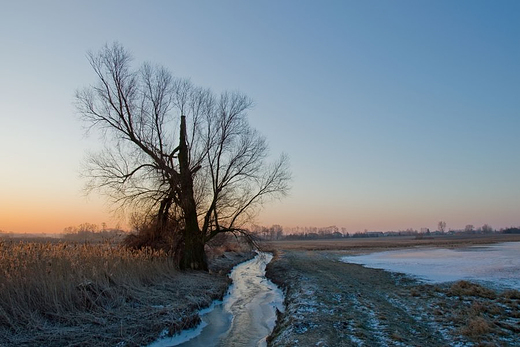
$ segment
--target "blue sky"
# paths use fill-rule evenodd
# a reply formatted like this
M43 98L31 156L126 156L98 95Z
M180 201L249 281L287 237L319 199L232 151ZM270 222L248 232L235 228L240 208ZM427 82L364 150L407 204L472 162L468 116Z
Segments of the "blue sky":
M290 197L267 206L258 217L258 223L291 226L339 226L353 232L360 230L390 230L427 227L435 229L438 220L445 220L449 228L462 228L467 224L501 226L520 225L520 139L520 1L275 1L255 2L233 1L20 1L3 3L0 15L0 162L0 230L60 232L64 227L85 222L116 224L101 196L83 197L80 165L87 149L97 147L96 136L86 138L72 103L75 90L95 81L85 53L117 40L133 53L136 64L147 61L167 66L174 74L216 91L240 90L256 100L250 115L250 122L269 139L273 156L284 151L290 156L295 179Z

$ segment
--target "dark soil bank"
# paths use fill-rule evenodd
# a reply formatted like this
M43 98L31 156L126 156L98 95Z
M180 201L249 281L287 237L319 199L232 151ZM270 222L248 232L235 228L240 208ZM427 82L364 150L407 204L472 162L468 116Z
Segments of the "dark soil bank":
M425 285L401 275L341 262L339 253L310 251L287 251L280 251L267 268L267 277L286 290L286 312L279 315L278 323L269 341L269 346L446 346L450 345L467 346L485 345L494 346L520 346L520 291L497 292L465 281L442 285Z

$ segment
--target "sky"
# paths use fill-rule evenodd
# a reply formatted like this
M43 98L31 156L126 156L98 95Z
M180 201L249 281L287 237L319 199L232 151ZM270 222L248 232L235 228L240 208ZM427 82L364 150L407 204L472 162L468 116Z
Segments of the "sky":
M0 24L0 231L58 233L64 228L86 222L114 226L125 222L110 213L112 207L101 194L84 195L80 168L88 151L100 147L96 135L85 136L85 131L73 104L75 91L96 82L85 55L117 40L131 52L137 65L145 61L166 66L175 76L191 78L193 83L217 91L238 90L250 96L256 104L249 114L249 123L267 137L273 159L283 152L289 155L294 179L289 197L267 204L257 217L257 224L268 225L325 227L335 225L350 232L373 230L435 229L441 219L452 229L488 224L496 228L520 225L520 10L519 1L375 1L208 1L3 1Z

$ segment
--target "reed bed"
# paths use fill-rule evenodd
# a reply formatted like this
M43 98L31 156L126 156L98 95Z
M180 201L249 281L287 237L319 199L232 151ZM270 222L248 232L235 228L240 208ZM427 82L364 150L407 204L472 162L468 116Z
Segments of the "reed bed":
M120 343L127 345L142 345L157 337L160 332L169 327L171 333L197 323L196 311L224 293L228 284L226 277L203 273L182 273L177 271L171 258L163 252L149 249L133 250L111 244L14 242L0 240L0 345L37 345L41 343L56 345L114 345Z
M75 311L92 311L116 304L113 300L116 296L114 291L142 286L157 280L157 276L172 276L175 272L173 264L164 253L147 249L136 251L114 246L108 244L100 245L62 243L55 244L47 243L15 243L2 241L0 245L0 324L10 326L33 323L32 317L36 314L52 319L62 319L69 313ZM119 299L125 297L119 295Z

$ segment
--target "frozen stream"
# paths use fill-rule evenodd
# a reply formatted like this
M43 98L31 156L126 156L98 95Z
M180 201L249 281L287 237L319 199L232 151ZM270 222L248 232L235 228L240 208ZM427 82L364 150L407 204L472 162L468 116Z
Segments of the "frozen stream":
M420 248L381 252L364 255L343 257L342 261L364 265L368 267L383 269L394 272L405 273L430 282L449 282L463 279L484 282L493 286L520 289L520 242L510 242L483 246L476 246L457 249L427 248Z
M266 339L275 326L276 316L276 309L283 311L283 294L281 290L264 276L267 263L272 259L272 255L267 253L261 253L254 258L238 265L233 269L230 275L233 282L228 293L222 301L216 301L208 308L200 312L202 323L196 328L184 331L180 334L169 338L160 339L149 347L184 346L266 346Z

